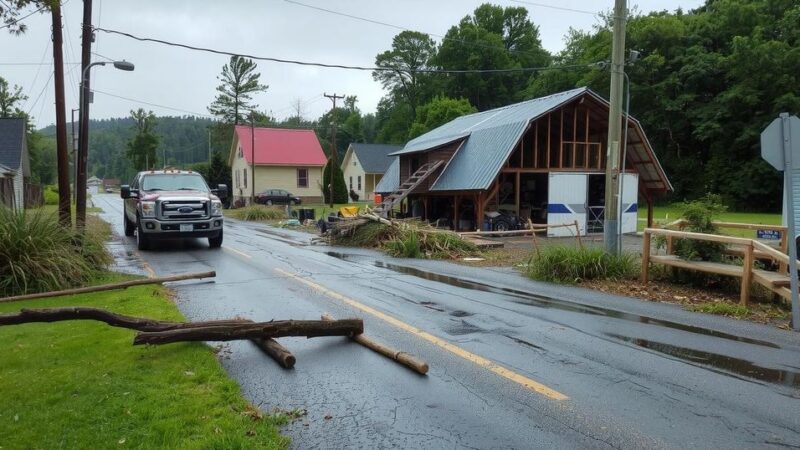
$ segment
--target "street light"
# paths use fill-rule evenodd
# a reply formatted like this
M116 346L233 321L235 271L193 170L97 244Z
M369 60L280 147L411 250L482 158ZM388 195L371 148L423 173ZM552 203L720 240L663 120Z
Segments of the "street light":
M75 186L76 196L76 229L81 230L85 227L86 211L86 171L88 151L89 113L89 100L88 75L91 68L95 66L102 66L112 63L116 69L127 71L133 71L135 67L133 63L124 60L120 61L100 62L95 62L88 65L83 69L80 86L80 122L77 171Z

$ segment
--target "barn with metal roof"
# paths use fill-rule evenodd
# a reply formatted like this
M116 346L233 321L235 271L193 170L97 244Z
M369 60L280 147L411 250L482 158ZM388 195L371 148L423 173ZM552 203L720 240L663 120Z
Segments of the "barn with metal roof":
M447 223L455 230L483 227L485 211L511 210L524 220L551 224L580 222L582 232L598 232L602 229L609 102L589 89L584 87L460 117L408 142L403 149L391 154L396 157L375 191L384 194L384 209L399 208L399 213ZM649 203L657 196L673 190L639 122L629 116L626 133L627 143L621 177L622 193L623 228L627 231L636 230L636 212L639 196Z

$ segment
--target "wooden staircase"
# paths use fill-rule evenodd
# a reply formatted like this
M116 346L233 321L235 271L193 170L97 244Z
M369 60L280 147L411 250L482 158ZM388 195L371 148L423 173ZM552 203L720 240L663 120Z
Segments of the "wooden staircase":
M393 192L383 198L381 204L374 209L374 212L384 219L397 203L398 204L442 165L444 164L444 160L437 161L426 163L421 166Z

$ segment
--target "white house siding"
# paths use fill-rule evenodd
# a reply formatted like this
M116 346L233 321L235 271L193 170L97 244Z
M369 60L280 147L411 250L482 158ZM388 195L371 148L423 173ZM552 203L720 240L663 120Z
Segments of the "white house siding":
M268 189L283 189L299 197L306 203L321 202L322 167L288 166L256 166L255 194ZM234 201L242 200L248 203L252 192L252 166L249 165L244 157L239 157L238 148L231 165L232 175L231 193ZM298 187L297 182L298 169L308 169L308 182L307 187L303 188ZM245 181L245 170L247 179Z
M15 207L18 209L24 209L24 176L22 168L20 169L16 171L13 179L14 187L14 197Z
M365 172L355 152L348 150L342 165L343 175L349 192L351 188L351 179L352 181L352 188L359 196L359 201L372 201L375 187L384 174L370 174ZM361 185L359 189L358 177L361 176Z

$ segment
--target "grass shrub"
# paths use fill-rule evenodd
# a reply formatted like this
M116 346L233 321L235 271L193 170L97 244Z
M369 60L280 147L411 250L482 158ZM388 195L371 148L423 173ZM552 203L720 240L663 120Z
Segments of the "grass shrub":
M57 215L39 210L16 211L0 206L0 296L7 296L64 289L84 283L111 262L111 258L103 244L110 230L107 225L103 226L97 218L89 220L82 245L73 230L65 230L58 224Z
M528 264L527 275L532 278L537 280L560 283L575 283L583 280L602 279L629 279L636 278L639 274L639 264L635 255L628 253L614 255L607 253L602 248L576 248L564 246L551 246L542 249L532 256Z
M287 219L286 214L284 209L280 207L272 207L257 205L252 205L237 209L232 212L233 217L241 220L252 221L276 220Z
M748 316L751 311L746 307L741 305L725 302L710 302L704 303L690 305L686 306L689 311L700 312L737 318Z
M43 191L44 199L44 205L58 205L59 201L59 196L58 189L51 185L47 185Z
M695 201L689 202L683 204L684 211L682 217L688 222L683 231L710 234L721 234L718 228L712 223L720 214L724 213L727 209L718 195L709 194L704 197ZM675 254L686 260L696 260L721 262L724 257L725 244L721 243L688 239L677 239L674 244Z

